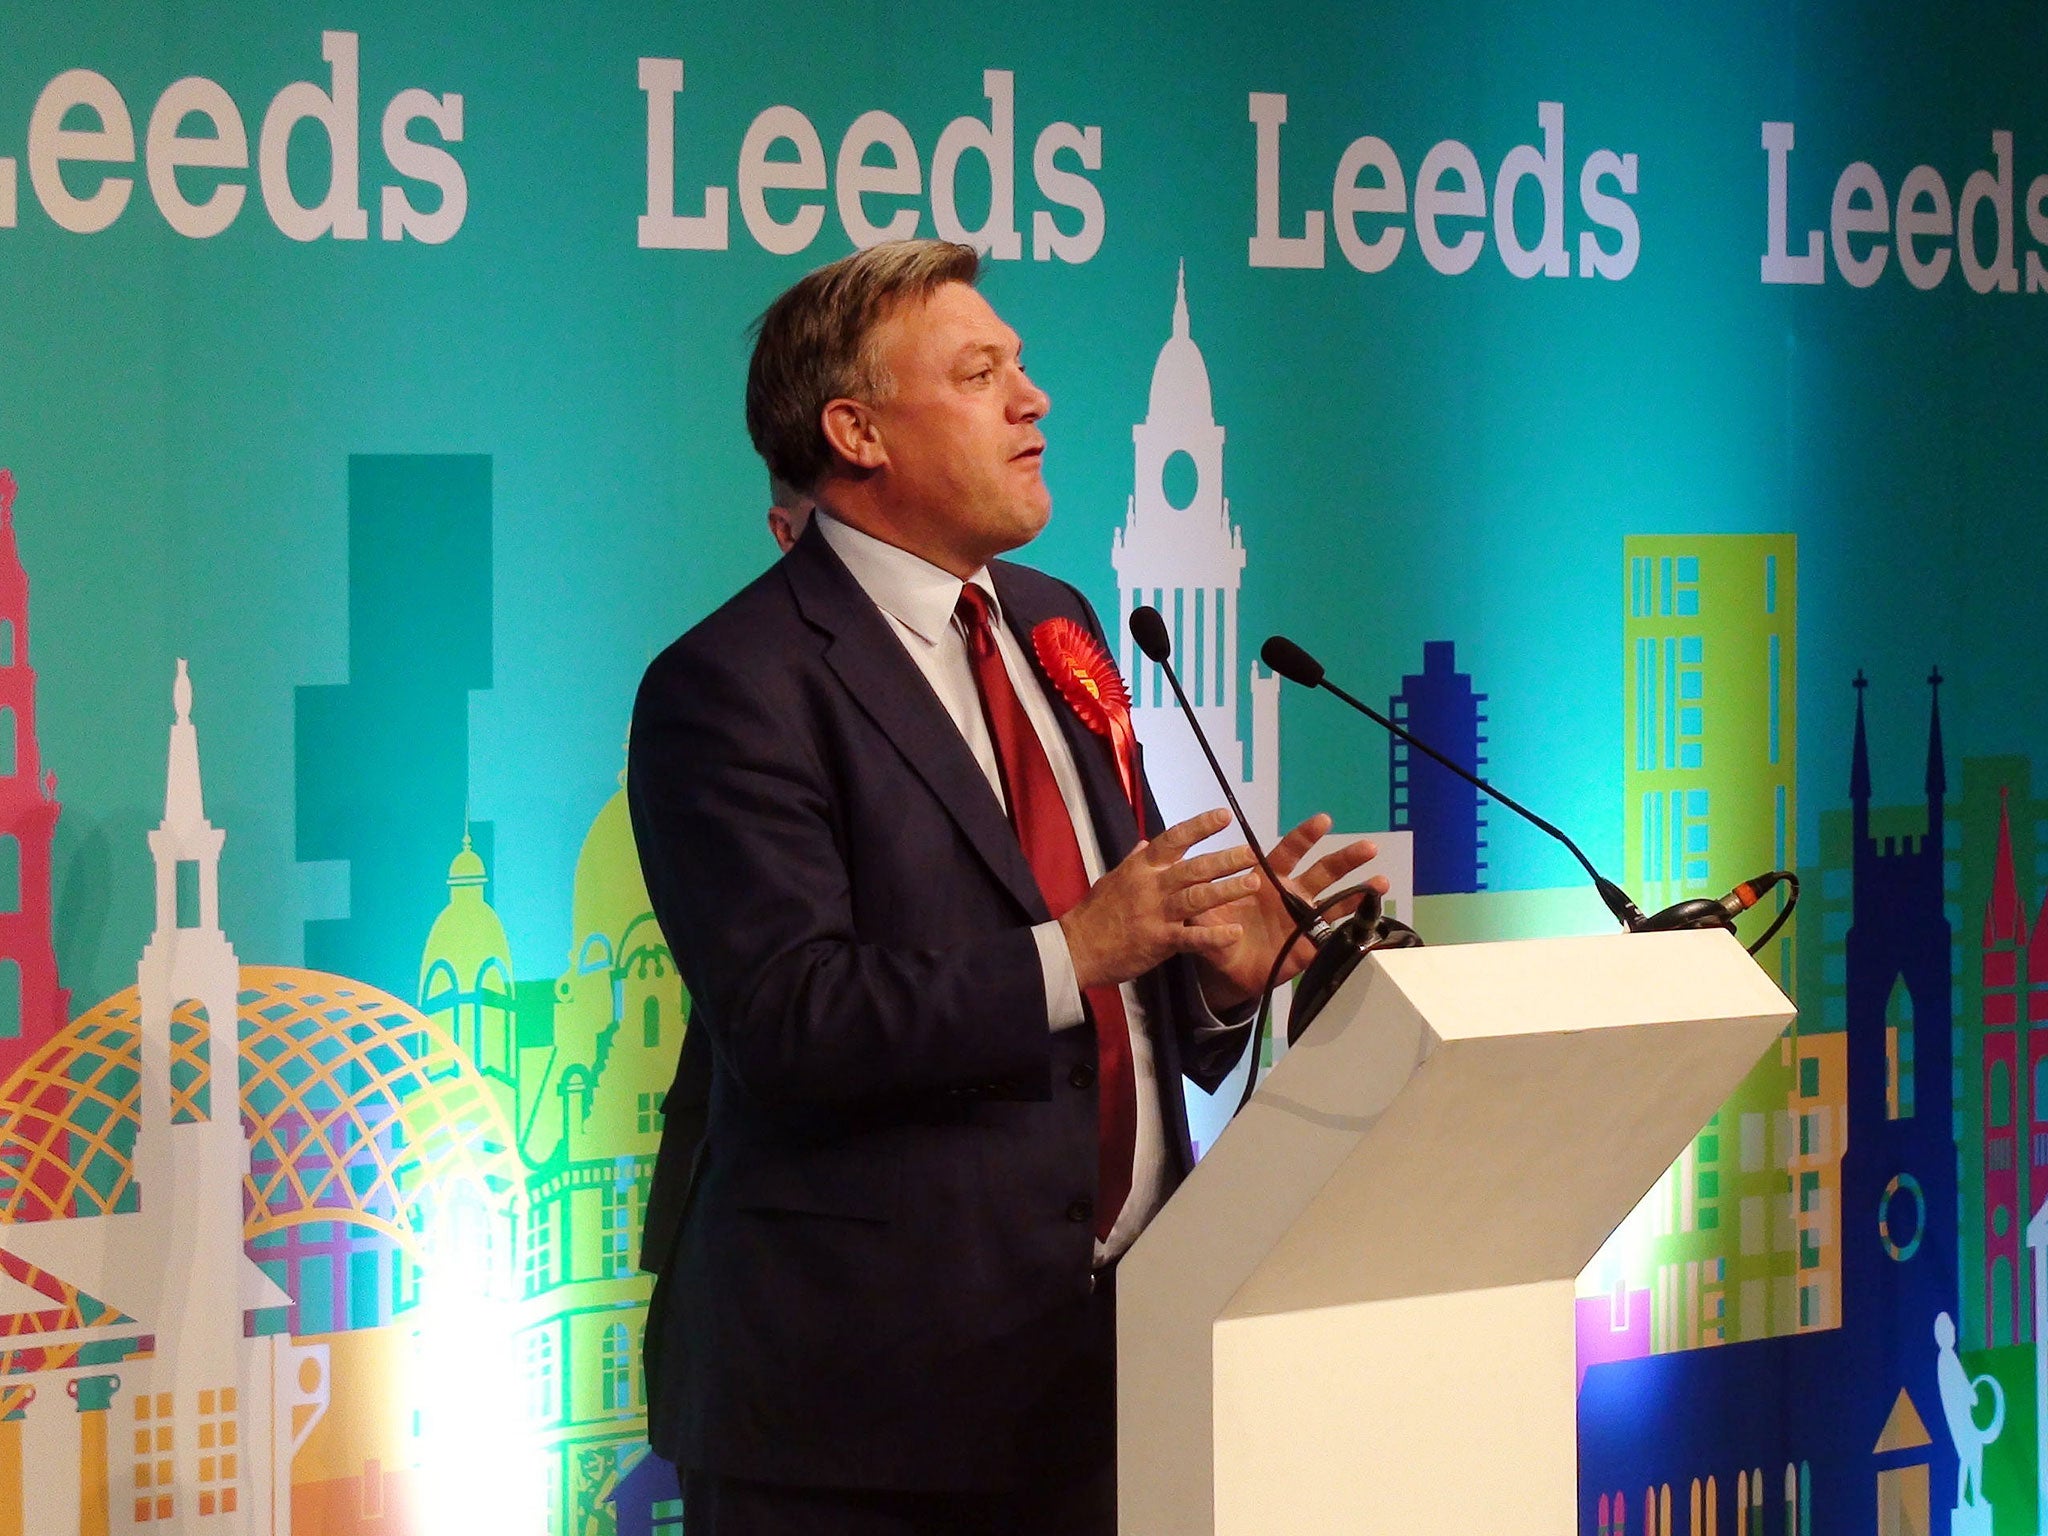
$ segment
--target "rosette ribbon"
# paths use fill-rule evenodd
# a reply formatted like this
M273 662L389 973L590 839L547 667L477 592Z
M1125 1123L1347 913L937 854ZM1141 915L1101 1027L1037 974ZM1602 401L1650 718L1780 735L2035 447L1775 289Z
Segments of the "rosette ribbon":
M1090 731L1110 741L1122 789L1131 807L1141 839L1148 834L1136 758L1136 741L1131 719L1131 698L1113 660L1091 632L1070 618L1058 617L1040 623L1030 632L1037 659L1070 708Z

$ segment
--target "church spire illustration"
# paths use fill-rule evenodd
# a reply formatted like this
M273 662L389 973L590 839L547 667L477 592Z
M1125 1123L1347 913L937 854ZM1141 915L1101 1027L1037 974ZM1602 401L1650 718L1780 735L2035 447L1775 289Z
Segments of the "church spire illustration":
M1147 603L1159 609L1173 638L1174 663L1199 718L1262 841L1276 836L1279 804L1279 679L1251 669L1249 734L1240 729L1239 597L1247 553L1223 491L1224 429L1214 417L1208 368L1192 337L1183 264L1177 287L1170 335L1155 362L1146 419L1134 427L1135 477L1124 526L1113 536L1112 561L1119 585L1121 666L1133 685L1134 725L1148 752L1148 774L1169 823L1215 804L1216 788L1158 667L1142 658L1127 635L1132 610Z
M28 609L29 581L19 553L12 516L18 486L11 472L0 468L0 1082L68 1021L69 994L59 983L52 938L52 840L60 812L55 775L42 768L36 724L36 675L30 663Z

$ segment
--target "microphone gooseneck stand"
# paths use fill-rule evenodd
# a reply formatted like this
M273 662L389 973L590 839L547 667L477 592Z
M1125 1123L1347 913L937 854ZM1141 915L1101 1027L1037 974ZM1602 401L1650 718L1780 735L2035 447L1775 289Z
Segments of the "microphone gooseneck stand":
M1624 889L1601 874L1574 841L1560 829L1328 679L1323 665L1293 641L1275 634L1262 645L1261 658L1272 670L1298 685L1330 693L1563 845L1588 875L1605 906L1625 930L1634 933L1706 928L1734 929L1735 918L1755 905L1766 892L1781 884L1788 888L1788 899L1764 934L1746 948L1753 956L1779 932L1797 904L1800 883L1792 871L1774 870L1741 884L1721 898L1692 898L1646 916Z
M1299 979L1290 1016L1290 1044L1368 951L1383 947L1414 947L1423 942L1413 930L1382 913L1378 894L1369 887L1347 889L1314 906L1283 884L1274 871L1208 741L1173 666L1171 637L1162 615L1150 605L1141 605L1129 615L1129 632L1145 656L1159 666L1264 877L1278 895L1295 926L1278 950L1259 995L1259 1007L1249 1047L1251 1062L1238 1108L1242 1108L1256 1083L1258 1063L1270 1024L1271 999L1282 965L1297 943L1306 936L1318 951ZM1355 899L1361 903L1356 911L1334 928L1326 918L1331 909Z

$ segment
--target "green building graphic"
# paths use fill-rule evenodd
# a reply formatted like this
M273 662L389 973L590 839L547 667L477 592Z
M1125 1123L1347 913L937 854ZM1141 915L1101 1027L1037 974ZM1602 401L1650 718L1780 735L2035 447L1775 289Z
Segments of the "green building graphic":
M1796 541L1793 535L1629 536L1625 544L1624 693L1625 882L1649 910L1689 897L1721 894L1764 870L1786 868L1795 851ZM1796 917L1759 961L1788 989L1794 974Z
M1648 911L1691 897L1721 894L1765 870L1787 867L1795 849L1796 541L1793 535L1631 536L1624 541L1624 880ZM1658 1352L1765 1337L1834 1323L1836 1295L1819 1278L1828 1265L1830 1184L1841 1153L1842 1065L1824 1043L1803 1044L1797 1025L1766 1055L1652 1192L1640 1214L1651 1308L1650 1348ZM1790 991L1797 956L1793 922L1758 959Z
M686 1015L685 993L643 887L623 787L604 804L585 838L576 867L568 966L553 982L518 982L503 925L486 899L488 872L466 837L448 872L448 904L435 921L420 962L420 1010L443 1024L497 1094L516 1129L525 1182L509 1213L520 1314L516 1340L528 1422L546 1453L547 1530L570 1536L597 1536L614 1528L608 1494L645 1446L646 1416L639 1348L652 1281L636 1267L645 1203L661 1129L660 1100L673 1073Z

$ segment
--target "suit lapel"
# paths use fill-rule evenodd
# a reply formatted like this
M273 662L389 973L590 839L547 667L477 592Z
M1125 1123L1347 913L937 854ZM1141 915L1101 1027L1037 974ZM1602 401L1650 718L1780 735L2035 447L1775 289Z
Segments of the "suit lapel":
M782 563L803 617L827 637L824 658L859 708L868 715L944 807L991 872L1015 898L1033 924L1050 917L1014 830L958 729L877 608L813 526Z
M1039 659L1031 634L1038 624L1055 617L1067 617L1093 631L1080 607L1048 606L1031 601L1032 595L1013 577L1013 568L999 562L989 567L1002 604L1004 618L1045 689L1083 783L1106 869L1115 867L1137 842L1139 835L1131 807L1125 797L1110 740L1089 730L1065 699ZM1054 592L1062 590L1048 581L1047 587Z

